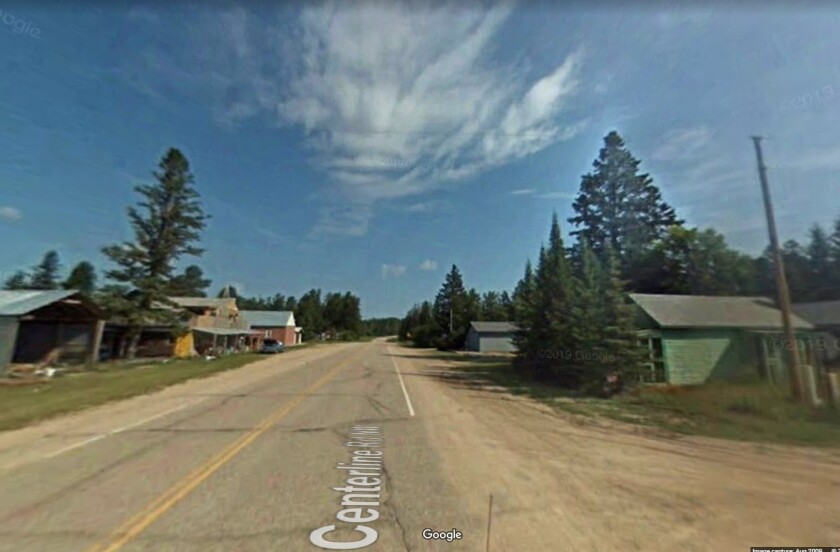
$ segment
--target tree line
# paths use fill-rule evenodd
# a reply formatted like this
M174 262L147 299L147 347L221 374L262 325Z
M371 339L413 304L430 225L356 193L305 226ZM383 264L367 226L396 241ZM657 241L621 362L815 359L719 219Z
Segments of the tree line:
M219 292L219 296L235 297L239 310L278 311L276 310L293 311L297 325L302 326L304 340L310 340L325 334L337 339L355 340L366 332L361 315L361 302L359 297L350 292L329 292L324 295L321 289L311 289L299 298L278 293L272 296L258 297L242 297L233 286L228 286Z
M467 290L461 273L457 266L453 265L447 274L434 301L426 301L411 308L400 323L398 335L401 340L411 340L420 347L458 348L463 346L471 321L503 321L512 320L514 316L513 302L508 292L489 291L481 294L473 288Z
M633 312L626 292L702 295L762 295L775 298L774 262L769 249L756 258L730 248L717 230L688 227L664 199L650 175L640 171L640 161L632 155L618 132L609 132L590 173L583 175L573 206L574 215L568 219L574 244L565 246L558 219L554 215L547 242L540 248L535 267L529 260L505 310L492 312L495 320L513 320L516 326L517 366L532 377L582 385L597 381L607 372L637 372L645 357L636 344ZM464 289L460 274L454 265L433 303L428 301L413 307L402 320L400 336L422 346L461 347L470 320L481 320L482 312ZM784 244L783 256L793 299L797 302L840 299L840 218L836 219L832 233L816 225L811 228L806 246L791 240Z

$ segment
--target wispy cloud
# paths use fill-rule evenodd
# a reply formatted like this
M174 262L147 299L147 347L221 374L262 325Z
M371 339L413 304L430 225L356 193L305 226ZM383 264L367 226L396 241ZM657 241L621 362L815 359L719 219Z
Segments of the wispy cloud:
M359 237L367 234L369 223L372 216L372 205L361 203L348 203L343 205L333 204L321 208L318 220L309 233L308 237L314 239L332 236Z
M536 190L532 188L524 188L522 189L518 189L508 192L508 195L514 195L512 196L523 195L530 195L535 194Z
M0 206L0 219L9 222L16 222L22 218L22 213L19 209L9 206Z
M413 213L426 213L443 209L448 204L441 200L432 200L428 201L418 202L410 204L406 208L407 211Z
M438 266L437 261L429 259L425 259L419 266L420 270L427 271L433 271L437 270Z
M570 200L575 199L576 195L575 193L567 192L546 192L537 195L536 197L543 199L559 199Z
M582 50L570 50L551 68L536 77L517 66L501 66L489 56L500 30L511 16L512 4L502 3L485 10L467 9L454 3L441 5L365 3L349 6L338 1L303 7L293 29L260 31L250 15L240 8L224 14L214 27L223 32L218 41L226 50L209 86L220 100L219 121L232 125L264 113L276 116L280 124L297 128L305 135L313 163L332 178L339 204L349 201L363 207L356 211L371 216L378 202L429 193L460 180L533 154L558 141L570 139L582 130L583 123L568 116L570 105L579 88L584 57ZM335 228L327 215L318 224L317 235L330 234ZM350 235L364 235L367 225L358 219ZM436 40L426 39L433 32Z
M668 132L660 139L660 143L651 156L652 159L658 161L675 161L693 159L710 143L713 133L707 126L697 126L688 128L674 129Z
M404 265L400 265L382 264L381 269L381 273L382 279L386 279L399 277L405 274L408 268Z

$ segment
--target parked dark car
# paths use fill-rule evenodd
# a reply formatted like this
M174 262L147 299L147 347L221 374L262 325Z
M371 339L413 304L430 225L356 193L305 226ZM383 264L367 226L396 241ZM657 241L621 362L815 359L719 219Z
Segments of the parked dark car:
M285 351L285 347L283 343L277 340L271 339L264 340L261 348L259 353L263 353L272 354L281 353Z

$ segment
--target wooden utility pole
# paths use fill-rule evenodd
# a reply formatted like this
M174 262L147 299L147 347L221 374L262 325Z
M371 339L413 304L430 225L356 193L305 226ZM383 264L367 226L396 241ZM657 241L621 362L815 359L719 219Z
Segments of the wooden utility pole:
M786 277L783 258L779 245L772 204L764 161L761 146L761 136L752 136L756 152L758 168L771 246L774 255L778 298L782 316L782 320L785 336L784 350L787 351L790 382L793 397L798 400L803 399L802 386L800 379L798 345L791 321L791 302Z

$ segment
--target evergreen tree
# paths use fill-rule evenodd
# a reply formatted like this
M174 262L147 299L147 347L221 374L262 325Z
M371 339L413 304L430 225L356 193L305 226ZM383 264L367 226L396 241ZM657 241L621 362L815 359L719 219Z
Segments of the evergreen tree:
M594 171L582 177L580 189L573 205L576 215L568 219L576 228L571 234L585 238L598 257L603 259L605 250L608 245L616 252L626 275L631 260L637 258L653 243L664 236L670 226L683 224L676 216L674 209L663 200L660 192L648 174L639 174L640 161L634 158L617 132L612 131L604 139L604 145L593 165Z
M107 272L107 276L118 283L130 285L135 291L130 297L130 306L122 313L129 327L130 342L128 356L133 359L142 328L150 319L158 323L178 323L177 316L165 309L156 308L160 304L169 304L167 293L175 262L184 255L199 256L204 252L196 245L208 217L204 214L187 160L181 152L174 148L167 151L159 163L159 170L152 173L156 180L154 184L136 186L135 190L142 198L136 205L128 208L129 221L134 232L134 240L105 247L102 252L118 267Z
M481 296L481 304L479 320L490 321L504 321L509 320L507 303L509 300L506 293L500 294L494 291L489 291Z
M81 261L72 269L70 274L63 284L64 289L75 289L89 295L95 291L97 278L95 269L93 265L86 261Z
M584 354L582 364L599 364L604 353L603 338L603 332L607 324L609 280L603 268L588 243L583 239L579 245L578 250L580 254L580 272L577 282L577 287L570 316L572 320L575 339ZM581 355L576 355L580 361Z
M50 250L46 253L40 263L34 267L28 284L31 289L46 290L51 290L59 288L59 276L60 264L58 252Z
M434 306L434 314L437 324L447 336L446 347L460 347L463 343L470 320L467 310L468 302L468 295L464 286L463 279L457 266L453 265L446 277L435 299Z
M606 354L602 365L605 370L618 372L625 376L632 376L638 373L642 357L642 352L638 345L638 339L636 335L635 320L636 309L631 303L625 291L626 282L622 279L620 263L616 254L608 247L606 252L607 260L605 304L606 323L604 327L603 349Z
M469 328L469 324L473 321L482 320L482 302L481 295L473 288L468 291L464 311L464 317L466 326L465 329L465 333Z
M513 318L516 328L513 337L513 342L517 350L517 356L525 360L535 359L537 352L536 344L532 342L532 323L535 316L534 312L537 307L537 299L535 275L530 260L527 260L524 275L516 285L512 299L512 308Z
M183 273L175 276L171 279L168 285L168 294L172 296L195 297L207 297L206 288L210 286L211 280L205 278L202 269L196 265L190 265L185 269Z
M499 302L501 308L504 313L504 317L503 320L514 320L515 317L514 312L513 300L511 296L507 291L503 291L500 296Z
M809 281L808 290L808 300L817 301L834 299L838 294L840 283L837 268L832 259L832 245L829 236L821 226L815 224L809 231L810 242L807 249L809 264L808 277Z
M554 361L539 364L536 376L541 377L549 376L567 383L577 376L567 358L579 349L569 314L573 308L574 300L575 281L570 262L563 241L556 213L552 220L548 246L541 251L540 259L535 276L536 290L535 309L532 310L532 322L530 326L530 346L532 351L542 349L552 352L551 357Z
M27 273L23 271L17 271L5 280L3 288L6 290L20 290L29 288L29 277Z

